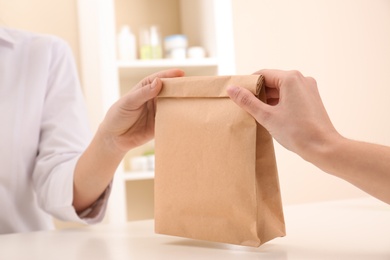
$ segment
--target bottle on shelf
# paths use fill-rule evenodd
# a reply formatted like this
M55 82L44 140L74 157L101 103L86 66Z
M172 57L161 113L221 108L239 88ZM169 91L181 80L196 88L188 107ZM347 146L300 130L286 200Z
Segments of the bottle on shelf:
M120 31L118 35L118 52L119 60L125 61L134 60L137 58L137 52L135 35L132 32L129 26L125 25L123 26L122 26Z
M182 34L177 34L173 35L170 35L166 37L165 37L164 41L165 57L169 59L186 59L186 52L188 44L187 36Z
M158 26L154 25L151 26L142 28L140 32L140 59L143 60L157 59L161 59L163 58L162 51L162 44L160 32Z

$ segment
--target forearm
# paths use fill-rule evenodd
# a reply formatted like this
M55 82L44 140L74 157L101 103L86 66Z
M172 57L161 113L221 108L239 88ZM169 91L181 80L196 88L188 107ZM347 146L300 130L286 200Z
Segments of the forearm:
M368 193L390 204L390 147L356 141L344 138L340 136L322 147L319 152L311 152L311 156L308 156L309 160L326 172L341 178L347 181Z
M184 75L184 71L173 69L156 73L145 78L134 87L133 90L126 94L111 106L106 115L90 145L80 158L76 166L74 177L74 194L73 205L77 212L81 212L95 202L104 192L111 181L119 164L127 151L135 147L143 144L152 139L154 134L154 118L155 114L154 99L158 94L163 86L160 78L180 77Z
M102 194L110 183L118 166L124 155L124 153L114 148L112 145L112 141L106 138L98 131L90 144L80 158L76 166L74 176L74 194L73 205L78 213L92 205Z

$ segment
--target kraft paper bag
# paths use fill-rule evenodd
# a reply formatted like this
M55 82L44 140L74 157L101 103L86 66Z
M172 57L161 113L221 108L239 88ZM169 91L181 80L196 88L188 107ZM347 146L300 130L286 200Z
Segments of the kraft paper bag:
M181 78L163 79L163 87L156 102L155 149L155 233L210 241L257 247L273 238L285 235L285 227L272 138L269 133L246 112L234 103L227 95L226 88L231 85L245 87L260 98L264 100L263 76L259 75L238 76L185 77Z

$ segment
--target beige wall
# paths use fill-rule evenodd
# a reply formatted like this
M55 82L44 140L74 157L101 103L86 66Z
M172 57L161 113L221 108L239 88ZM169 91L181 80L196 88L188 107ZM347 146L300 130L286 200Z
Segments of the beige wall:
M235 44L237 68L237 73L246 74L264 68L295 69L301 70L305 75L311 75L317 79L321 95L336 128L346 137L390 145L390 0L316 0L275 0L233 0ZM325 174L300 158L277 145L276 149L284 203L304 202L303 201L353 197L363 195L360 191L345 182Z
M77 64L79 64L79 53L78 28L76 0L0 0L0 25L25 30L56 35L64 39L71 47L74 53Z

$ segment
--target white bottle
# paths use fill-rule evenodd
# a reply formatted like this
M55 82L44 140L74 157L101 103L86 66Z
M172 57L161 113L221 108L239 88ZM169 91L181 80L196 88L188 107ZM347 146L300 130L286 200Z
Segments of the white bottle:
M160 33L158 26L154 25L150 27L150 40L151 54L151 58L154 59L161 59L163 58L162 51L162 45Z
M125 25L124 27L123 25L118 35L118 52L119 60L127 61L131 60L135 60L137 58L136 43L136 39L129 26Z

